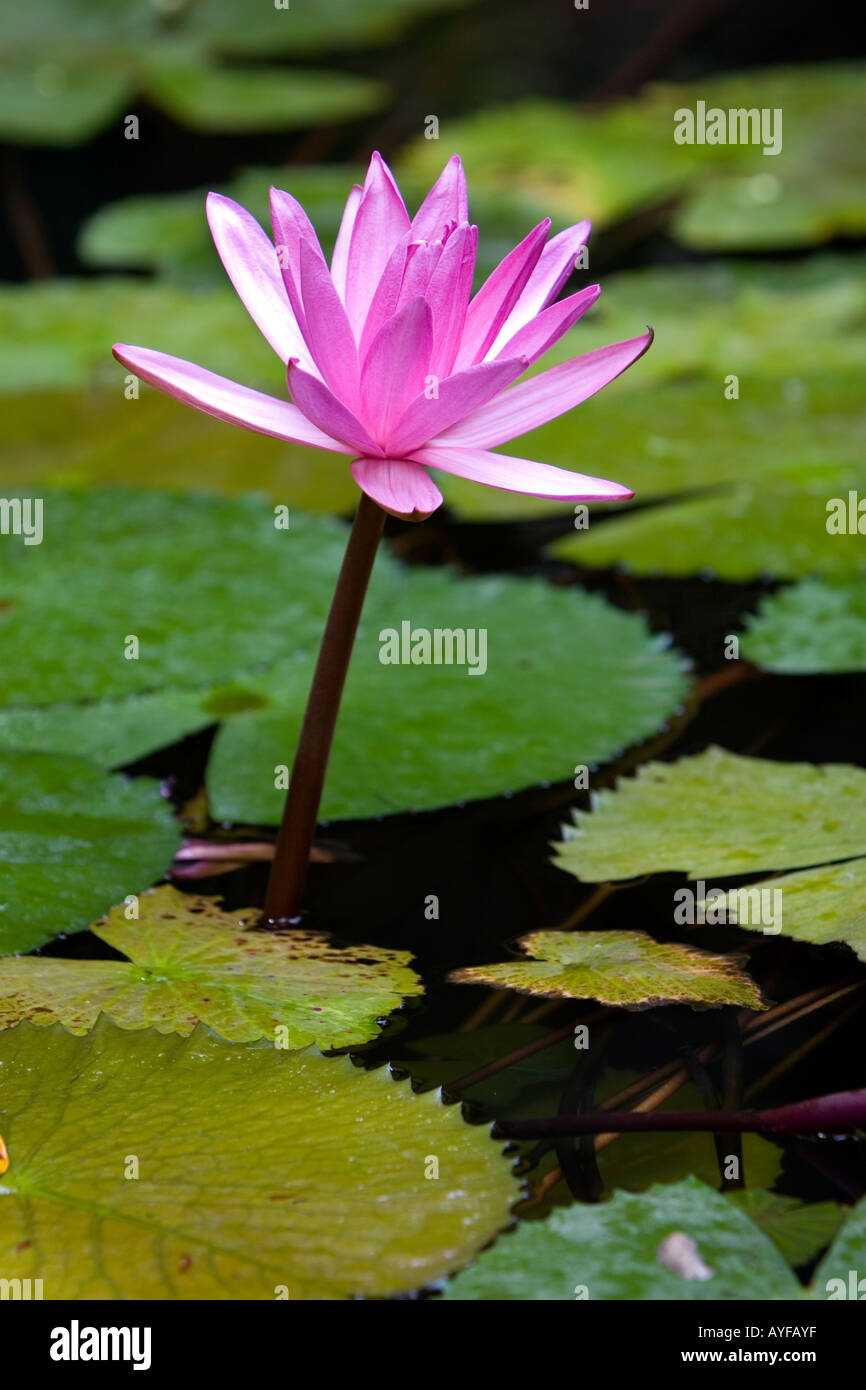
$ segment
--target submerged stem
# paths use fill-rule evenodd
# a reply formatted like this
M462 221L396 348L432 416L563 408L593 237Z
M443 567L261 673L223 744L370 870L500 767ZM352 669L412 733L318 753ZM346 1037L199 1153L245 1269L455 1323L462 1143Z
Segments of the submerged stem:
M344 684L369 581L385 520L385 512L364 493L355 516L325 628L297 746L260 925L271 928L296 920L299 916L320 802Z

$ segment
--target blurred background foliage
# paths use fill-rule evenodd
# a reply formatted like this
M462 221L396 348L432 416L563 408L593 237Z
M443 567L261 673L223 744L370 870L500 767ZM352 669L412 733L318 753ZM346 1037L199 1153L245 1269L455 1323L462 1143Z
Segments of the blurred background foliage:
M0 294L0 382L5 423L0 461L5 484L118 482L264 493L314 510L346 514L356 493L343 461L216 424L145 389L132 407L108 348L116 338L158 346L275 393L283 389L282 370L233 295L208 237L203 194L220 188L265 219L269 184L288 187L307 208L327 248L333 241L346 194L375 146L393 163L412 207L453 149L464 157L481 238L480 276L545 213L558 228L587 215L595 222L589 264L567 288L602 279L602 300L542 365L654 326L657 339L648 357L600 396L513 446L511 451L626 481L638 494L632 507L575 532L570 508L441 479L453 515L476 522L547 519L552 554L586 567L678 576L808 581L781 609L763 613L751 641L779 669L791 669L791 634L820 611L825 670L866 663L866 614L855 598L865 553L859 537L827 534L826 499L866 490L862 378L866 357L866 144L866 74L844 19L800 3L667 0L612 0L579 11L565 0L538 0L530 18L519 0L292 0L287 7L239 0L5 0L0 45L0 165L7 237ZM678 145L673 138L675 109L712 106L782 109L783 148L775 157L755 145ZM130 115L138 118L138 139L126 139Z

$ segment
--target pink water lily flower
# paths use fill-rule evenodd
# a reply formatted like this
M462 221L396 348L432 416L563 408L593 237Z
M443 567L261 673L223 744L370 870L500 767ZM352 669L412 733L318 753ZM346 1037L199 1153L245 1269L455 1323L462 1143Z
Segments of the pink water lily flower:
M550 219L545 219L502 261L472 298L478 227L469 224L466 180L459 156L454 155L412 219L392 175L377 152L362 186L351 189L329 268L310 220L290 193L271 190L273 243L251 215L226 196L209 194L208 218L218 253L246 309L287 368L288 400L252 390L185 360L146 348L118 344L112 349L120 362L144 381L206 414L260 433L353 457L351 470L357 485L388 513L420 521L444 500L428 468L504 489L564 501L623 501L634 494L619 484L491 450L569 410L617 377L649 347L652 333L594 350L514 385L518 377L577 321L599 296L597 284L556 302L591 228L585 220L549 239Z

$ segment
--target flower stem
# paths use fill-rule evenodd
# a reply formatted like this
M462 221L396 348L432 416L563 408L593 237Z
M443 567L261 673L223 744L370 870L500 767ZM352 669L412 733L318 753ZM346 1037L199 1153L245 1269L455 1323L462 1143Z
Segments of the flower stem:
M385 512L366 495L362 494L347 546L330 609L302 723L260 924L271 929L297 920L299 916L314 834L342 693L369 580L385 521Z

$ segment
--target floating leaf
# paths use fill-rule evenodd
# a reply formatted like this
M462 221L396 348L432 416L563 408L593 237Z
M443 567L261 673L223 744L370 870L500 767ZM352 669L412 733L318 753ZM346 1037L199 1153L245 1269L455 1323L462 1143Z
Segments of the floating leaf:
M728 1199L753 1220L777 1247L789 1263L795 1267L810 1264L835 1236L844 1218L844 1208L831 1201L805 1203L795 1198L753 1188L727 1192Z
M748 623L740 647L741 656L766 670L787 674L837 673L866 670L866 594L862 583L833 585L814 580L806 580L768 597Z
M260 823L278 822L284 797L274 770L290 761L346 536L337 523L292 512L288 531L274 529L274 510L263 502L99 489L45 495L43 546L10 546L0 599L0 622L6 659L0 674L0 744L64 747L117 765L223 719L207 776L215 818ZM680 658L648 633L643 621L579 590L552 590L542 582L492 578L459 581L451 573L400 569L384 551L378 557L346 691L323 808L326 818L372 815L497 794L547 779L571 777L576 764L600 761L657 732L678 710L687 688ZM382 664L383 633L390 628L403 644L404 625L429 634L431 665ZM139 637L138 660L123 659L129 636ZM219 613L219 642L214 640L214 613Z
M200 688L228 679L241 668L260 668L289 653L317 646L345 542L345 528L321 518L290 516L290 530L276 529L274 509L254 498L232 500L108 489L82 493L54 493L44 498L44 540L41 546L5 546L0 615L4 660L0 678L0 699L8 705L31 706L135 694L172 687ZM138 656L125 660L129 636L138 638Z
M236 495L255 489L276 503L333 514L349 515L357 504L358 490L344 457L286 443L217 422L145 387L139 400L128 402L120 391L101 390L81 393L37 392L3 400L4 435L0 451L5 490L39 492L38 486L78 488L103 483L160 487L174 492L205 487L211 492Z
M753 1222L723 1196L692 1177L674 1185L659 1185L640 1195L617 1193L607 1202L555 1209L544 1222L523 1222L515 1231L500 1238L469 1267L449 1282L444 1292L445 1299L520 1300L705 1300L798 1299L804 1292L780 1253ZM695 1242L701 1264L712 1272L709 1278L687 1278L658 1261L661 1242L679 1231Z
M335 947L324 933L307 931L278 934L255 930L260 910L222 911L218 899L185 895L169 885L139 896L138 917L129 921L128 908L119 907L91 927L95 935L129 958L129 962L19 958L0 962L0 1029L27 1019L41 1027L60 1022L73 1033L87 1033L101 1012L121 1027L187 1035L200 1020L230 1042L249 1042L265 1036L280 1047L301 1048L315 1042L322 1050L364 1043L376 1035L379 1021L409 997L424 992L420 980L409 967L410 953L367 946Z
M863 1258L866 1247L866 1198L862 1198L850 1211L841 1229L814 1274L810 1296L817 1299L854 1299L860 1301L866 1292L863 1271Z
M773 913L775 926L791 938L819 945L844 941L861 959L866 960L866 858L858 858L757 882L744 889L733 890L724 897L724 908L728 920L748 929L767 930L761 923L761 914L751 907L760 900L754 895L773 893L777 897L767 900L779 906ZM742 893L752 895L745 909L742 904Z
M291 69L258 65L248 68L218 67L208 63L168 61L162 56L150 66L146 78L148 97L181 124L206 134L251 132L291 128L363 117L383 103L387 91L381 84L359 76L307 68Z
M660 1003L687 1002L708 1005L734 1004L753 1009L765 1008L757 988L731 957L712 954L678 945L657 943L643 933L626 931L580 932L541 931L522 938L519 945L533 962L518 961L467 968L454 972L448 977L457 983L483 984L540 996L595 1000L607 1005L646 1006Z
M492 796L544 781L572 777L575 765L602 761L659 729L676 711L687 689L679 658L648 634L642 620L580 590L556 590L543 583L499 577L456 581L452 574L421 570L393 571L377 563L345 691L321 811L325 818L369 816L447 805L459 800ZM255 709L224 721L217 735L207 773L212 812L220 820L274 824L280 817L284 793L275 784L275 768L286 764L296 741L311 678L312 652L307 660L281 669L269 708ZM397 634L402 650L404 631L443 631L484 632L486 673L472 676L468 662L461 664L381 664L388 631Z
M362 7L345 0L317 0L316 4L293 4L290 12L271 4L251 8L241 0L209 0L206 5L128 0L121 13L97 0L30 0L24 12L6 14L0 58L0 137L20 142L76 144L92 136L141 96L194 128L239 131L279 129L361 114L384 99L380 85L353 75L315 72L306 67L274 69L225 65L226 56L274 57L391 39L419 17L457 7L463 0L367 0Z
M582 881L597 882L630 878L641 874L680 870L693 879L809 866L862 854L866 837L866 771L852 766L781 763L738 755L712 747L701 754L668 764L648 763L614 789L594 794L592 813L575 812L574 826L564 827L565 840L557 846L556 863Z
M866 204L863 197L863 149L855 134L863 121L863 68L855 65L824 64L730 74L693 84L651 84L637 97L598 110L533 99L474 114L450 126L451 143L461 150L472 183L497 189L516 181L532 192L542 212L556 211L573 222L587 215L602 224L668 201L674 234L686 244L705 250L808 246L841 235L860 235L866 228ZM698 102L722 110L782 109L782 151L765 158L763 143L679 144L674 141L675 112L687 108L694 112ZM419 138L409 150L408 163L415 172L429 174L437 157L429 142Z
M88 762L65 754L0 751L0 859L3 864L3 885L0 894L0 955L29 951L61 933L80 931L110 906L147 888L169 868L180 837L170 809L151 780L107 776Z
M7 1278L42 1278L47 1299L337 1299L357 1295L377 1297L409 1291L439 1279L466 1262L506 1224L520 1189L508 1162L483 1130L465 1124L457 1107L443 1107L435 1093L417 1095L382 1071L361 1072L346 1058L327 1060L314 1049L284 1052L265 1042L229 1045L200 1026L188 1039L167 1038L152 1030L130 1033L101 1020L86 1038L23 1024L0 1034L0 1068L4 1077L0 1121L12 1161L0 1187L0 1260ZM438 1181L427 1180L430 1155L438 1160ZM132 1159L138 1180L127 1180Z

